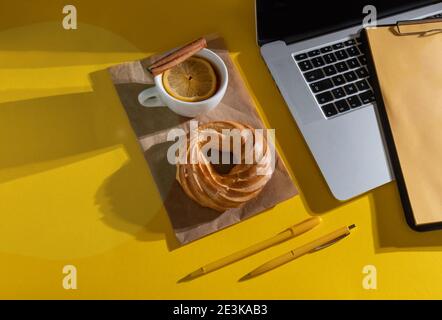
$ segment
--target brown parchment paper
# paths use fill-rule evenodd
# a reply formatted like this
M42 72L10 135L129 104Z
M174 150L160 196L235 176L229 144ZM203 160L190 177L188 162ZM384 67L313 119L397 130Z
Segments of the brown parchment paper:
M121 64L110 68L109 72L131 124L137 136L147 163L158 188L175 233L180 243L185 244L248 218L298 194L280 157L276 154L276 167L271 179L260 194L254 199L239 208L231 209L221 214L209 208L205 208L188 198L175 178L176 168L167 161L167 150L174 142L167 142L167 134L170 129L178 127L188 130L189 119L175 114L167 108L147 108L140 105L137 98L140 92L153 85L153 78L145 68L160 56L154 56L143 60ZM214 51L225 61L229 74L229 85L221 104L210 112L195 119L202 123L218 120L233 120L244 123L256 128L265 128L258 114L237 70L232 62L221 38L217 38L208 42L208 48Z

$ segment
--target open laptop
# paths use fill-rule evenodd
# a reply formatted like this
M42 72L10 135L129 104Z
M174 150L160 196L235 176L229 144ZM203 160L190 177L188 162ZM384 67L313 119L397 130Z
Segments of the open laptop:
M442 17L442 3L438 1L371 0L329 1L323 3L314 1L272 0L256 0L257 39L264 59L315 159L334 197L340 200L347 200L392 180L393 176L378 119L365 58L358 35L361 29L364 16L363 9L367 4L377 7L377 24L390 24L402 20Z

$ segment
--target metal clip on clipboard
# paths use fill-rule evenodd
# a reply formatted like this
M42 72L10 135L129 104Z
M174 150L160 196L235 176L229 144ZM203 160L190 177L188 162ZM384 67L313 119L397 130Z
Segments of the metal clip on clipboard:
M398 21L396 24L397 33L400 35L420 35L424 36L428 34L442 33L442 19L426 19L424 20L420 20Z

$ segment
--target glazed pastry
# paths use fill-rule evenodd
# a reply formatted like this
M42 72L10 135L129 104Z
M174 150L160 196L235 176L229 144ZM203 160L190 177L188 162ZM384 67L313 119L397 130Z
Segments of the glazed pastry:
M217 211L222 212L232 208L236 208L256 197L262 190L272 176L273 170L274 153L270 147L264 134L258 135L254 129L241 123L230 121L219 121L201 125L198 129L198 134L189 134L186 164L177 164L176 178L187 195L202 206L211 208ZM207 149L209 141L207 132L211 132L210 136L216 137L222 152L223 146L230 146L228 151L233 151L233 157L241 160L229 172L224 174L217 172L207 156ZM238 129L241 133L241 150L239 155L235 154L234 141L229 135L223 134L223 129L231 130ZM210 150L210 152L219 152L220 150Z

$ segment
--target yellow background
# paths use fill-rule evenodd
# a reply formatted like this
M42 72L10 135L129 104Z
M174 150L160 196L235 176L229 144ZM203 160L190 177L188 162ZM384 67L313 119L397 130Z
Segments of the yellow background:
M253 0L195 1L164 1L142 0L114 1L70 1L78 8L79 30L66 32L61 25L64 1L43 1L1 1L0 6L0 215L0 298L7 298L245 298L442 298L442 235L441 231L424 234L415 233L406 226L395 185L391 183L346 203L340 203L332 198L261 57L255 41ZM183 247L178 247L155 186L117 96L104 69L111 65L144 57L215 31L223 36L264 120L270 128L276 128L278 148L302 194L254 218ZM320 215L324 220L321 226L305 235L189 283L176 284L178 279L205 263L272 235L311 215ZM336 228L353 223L358 225L352 235L335 246L308 256L250 281L238 283L239 278L262 262ZM78 290L67 291L62 288L63 265L74 264L78 271ZM364 265L376 265L378 276L377 290L363 290Z

